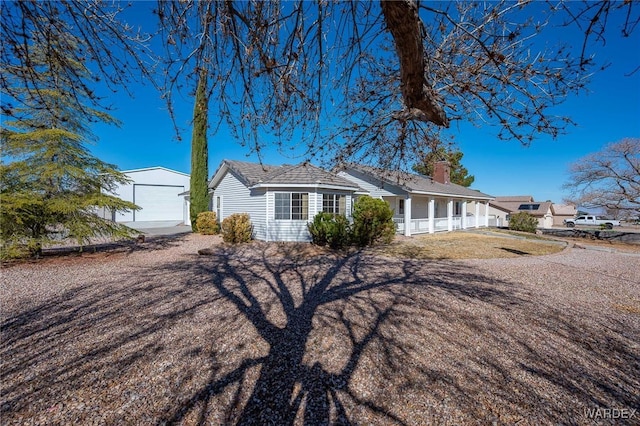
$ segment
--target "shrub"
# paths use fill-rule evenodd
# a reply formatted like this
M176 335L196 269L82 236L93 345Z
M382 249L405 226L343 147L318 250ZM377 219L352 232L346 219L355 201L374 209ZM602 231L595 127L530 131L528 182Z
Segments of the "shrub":
M341 249L350 244L351 236L351 231L348 219L343 215L336 215L324 212L320 212L314 217L313 221L307 225L312 238L312 243L321 246L329 245L332 249Z
M212 211L206 211L198 214L196 221L196 231L204 235L214 235L220 233L220 228L217 217L216 213Z
M366 246L381 243L388 244L393 240L396 230L395 224L392 219L393 212L390 206L384 201L380 199L375 199L366 195L359 198L354 205L353 222L353 241L360 246Z
M242 243L251 241L252 231L252 226L250 220L249 214L245 213L237 213L229 216L222 221L221 228L223 240L229 243Z
M535 233L538 225L538 221L534 216L529 213L525 212L520 212L510 216L509 225L509 229L517 231L529 232L530 233Z
M328 244L328 240L329 228L331 226L331 222L333 218L332 214L323 212L319 212L314 218L312 222L307 225L309 231L312 239L312 243L319 246L324 246Z

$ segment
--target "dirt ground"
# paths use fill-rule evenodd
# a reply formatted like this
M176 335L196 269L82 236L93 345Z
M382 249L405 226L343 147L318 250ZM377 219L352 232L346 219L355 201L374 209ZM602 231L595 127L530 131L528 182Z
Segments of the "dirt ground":
M442 425L639 424L640 395L640 257L634 254L569 248L541 256L507 245L516 239L504 238L497 249L505 257L484 259L439 259L373 250L334 252L304 244L269 244L257 242L236 247L223 245L218 237L184 235L97 253L63 256L5 267L0 278L1 370L0 418L3 424L339 424ZM614 408L624 418L610 419L605 414Z

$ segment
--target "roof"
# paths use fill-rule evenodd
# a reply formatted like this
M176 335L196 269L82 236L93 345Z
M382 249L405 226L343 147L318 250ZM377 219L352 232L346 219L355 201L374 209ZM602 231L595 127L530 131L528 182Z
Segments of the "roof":
M131 173L148 171L155 170L161 170L189 177L191 176L189 174L178 171L160 166L155 166L153 167L149 167L145 168L135 169L121 171L121 173L127 174Z
M548 213L551 207L552 203L547 201L545 202L539 202L533 201L533 198L528 196L524 197L496 197L496 199L489 202L489 205L509 213L527 212L534 216L543 216ZM512 201L502 201L505 199L509 199Z
M405 172L399 171L392 171L374 167L356 164L350 164L339 167L342 170L350 169L373 177L385 183L400 187L401 189L410 193L444 195L463 197L477 199L493 199L494 197L476 190L452 183L447 184L436 182L432 177Z
M219 168L214 174L209 187L215 189L227 170L231 170L243 183L246 187L303 186L319 186L353 190L360 189L357 184L326 171L307 162L304 162L297 165L289 165L275 166L263 164L228 160L223 160Z
M574 216L577 214L577 210L575 206L574 205L566 204L559 204L553 203L551 206L552 211L554 215L569 216Z
M496 196L495 199L496 202L520 202L525 203L530 202L534 202L534 198L532 196L528 195L523 195L525 196Z

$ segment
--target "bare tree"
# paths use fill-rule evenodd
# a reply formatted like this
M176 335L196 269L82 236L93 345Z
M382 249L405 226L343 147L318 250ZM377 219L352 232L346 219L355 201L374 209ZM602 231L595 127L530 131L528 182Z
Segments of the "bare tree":
M109 107L108 102L95 91L97 82L104 82L113 92L119 89L128 90L130 81L139 80L150 81L154 60L148 45L151 36L141 33L134 27L121 20L120 15L124 9L117 3L109 3L98 0L64 0L60 1L3 1L0 5L0 31L2 38L0 45L0 88L2 95L2 114L17 119L24 106L25 97L31 100L40 98L39 106L30 101L28 114L32 114L35 107L55 114L55 109L39 93L39 89L44 87L69 93L75 103L88 107L77 111L91 120L93 109ZM46 62L37 59L32 46L41 46L45 53ZM41 71L44 66L56 73L45 81ZM79 39L83 44L71 44L65 40ZM91 71L90 75L79 73L77 69L87 69ZM73 37L64 37L68 33Z
M607 20L611 13L625 13L623 35L628 35L638 23L637 5L630 2L571 3L567 2L416 2L409 0L372 2L239 2L189 1L178 2L161 1L157 10L167 50L166 94L171 94L186 79L194 79L194 70L206 65L213 74L211 92L218 119L225 120L240 142L259 155L264 144L280 144L283 152L301 146L306 150L305 156L336 161L374 161L391 168L407 167L424 148L424 140L439 141L442 128L461 120L498 126L498 136L528 144L539 134L559 135L572 123L570 118L550 112L571 93L583 90L595 65L588 54L593 41L603 40ZM554 19L557 24L581 26L585 44L574 55L570 46L560 44L542 52L536 39ZM207 31L198 23L206 12Z
M615 211L621 212L626 216L638 216L640 209L640 138L627 138L615 143L608 144L602 151L587 156L579 160L570 166L570 177L564 188L571 191L571 195L567 201L586 208L603 208L610 212Z
M259 155L265 144L280 144L283 153L303 149L305 157L336 161L350 160L374 162L393 168L408 167L427 141L439 141L442 128L461 120L498 127L498 136L528 144L539 134L559 135L572 122L569 117L557 115L551 110L573 92L583 90L595 65L589 53L594 42L603 41L608 20L614 14L624 15L622 36L630 34L638 24L637 2L502 1L482 2L350 1L263 1L159 0L156 8L163 51L157 53L163 62L162 92L170 107L177 91L193 94L200 69L207 68L213 133L219 123L226 122L238 141ZM29 35L22 25L54 25L57 19L73 22L72 29L80 33L91 48L76 55L78 60L94 60L102 78L110 78L113 84L122 84L130 69L147 66L136 53L140 45L129 27L118 20L118 8L111 11L100 1L69 0L60 2L4 2L2 17L3 42L2 65L25 67L25 79L33 78L23 40ZM575 47L561 44L542 50L537 37L554 24L577 26L584 32L584 45Z

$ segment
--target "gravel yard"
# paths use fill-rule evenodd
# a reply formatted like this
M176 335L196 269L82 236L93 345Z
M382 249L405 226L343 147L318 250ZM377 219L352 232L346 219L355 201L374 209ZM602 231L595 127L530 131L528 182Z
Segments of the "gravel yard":
M410 260L367 251L343 254L322 251L309 245L254 243L236 248L221 245L217 236L185 235L110 252L57 258L3 268L0 293L2 334L0 353L2 368L0 417L2 424L275 424L353 424L444 425L639 424L640 398L640 256L572 248L553 255L474 260ZM198 249L213 247L211 255L199 256Z

